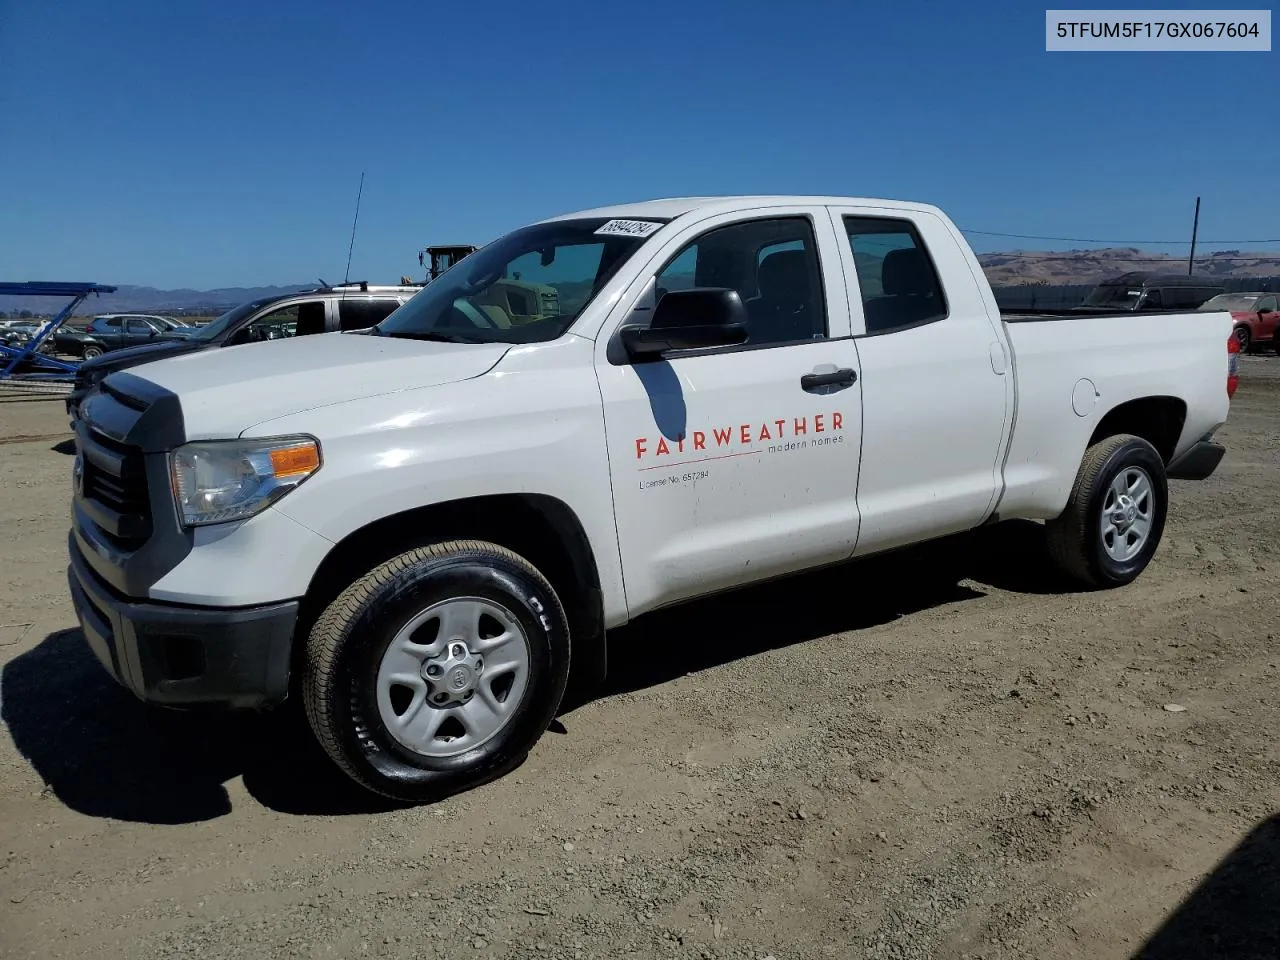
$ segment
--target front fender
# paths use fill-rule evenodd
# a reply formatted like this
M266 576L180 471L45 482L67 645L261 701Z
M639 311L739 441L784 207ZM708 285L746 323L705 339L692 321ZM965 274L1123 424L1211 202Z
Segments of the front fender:
M601 402L593 370L590 341L571 339L513 349L492 373L471 380L337 404L259 424L246 437L306 433L320 438L323 464L318 472L274 508L334 544L380 519L427 506L484 496L539 494L562 502L579 518L599 570L607 627L626 621L626 616Z

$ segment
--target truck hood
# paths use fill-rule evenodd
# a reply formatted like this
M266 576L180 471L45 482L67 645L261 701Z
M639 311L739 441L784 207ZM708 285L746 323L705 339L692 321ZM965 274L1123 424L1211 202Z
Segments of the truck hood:
M479 376L491 369L512 345L504 343L459 344L337 333L312 335L201 351L135 366L128 373L161 386L179 396L188 440L234 437L257 423L311 409L387 393L446 384Z

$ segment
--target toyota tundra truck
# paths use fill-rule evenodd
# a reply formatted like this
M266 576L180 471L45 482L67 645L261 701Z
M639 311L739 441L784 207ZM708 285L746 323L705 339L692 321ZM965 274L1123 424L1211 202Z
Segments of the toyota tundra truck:
M943 211L922 203L850 198L741 197L658 200L568 214L519 228L482 248L372 327L165 358L107 375L80 403L68 564L71 596L87 643L109 673L144 701L175 707L272 708L294 697L327 755L360 785L403 802L429 802L502 775L522 761L566 698L599 682L607 669L606 632L657 608L1015 518L1043 521L1049 556L1080 589L1120 588L1137 578L1155 554L1167 519L1171 478L1205 479L1225 454L1213 435L1226 419L1236 379L1229 313L1001 314L975 255ZM538 311L512 314L499 292L510 279L556 291Z

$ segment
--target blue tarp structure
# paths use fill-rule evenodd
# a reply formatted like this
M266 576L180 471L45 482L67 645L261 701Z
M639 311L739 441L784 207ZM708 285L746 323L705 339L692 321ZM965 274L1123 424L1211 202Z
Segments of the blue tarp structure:
M67 380L73 377L78 365L57 359L40 353L40 348L71 315L78 306L90 295L115 292L117 287L88 282L0 282L0 296L71 297L71 301L30 340L19 347L0 344L0 380Z

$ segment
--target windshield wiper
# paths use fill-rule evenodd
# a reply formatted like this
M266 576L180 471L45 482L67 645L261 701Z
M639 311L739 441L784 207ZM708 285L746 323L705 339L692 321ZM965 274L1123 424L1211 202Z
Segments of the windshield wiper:
M380 332L380 335L395 338L409 339L435 342L479 344L487 341L459 334L446 334L429 331L416 332L412 331L396 331L392 332Z

